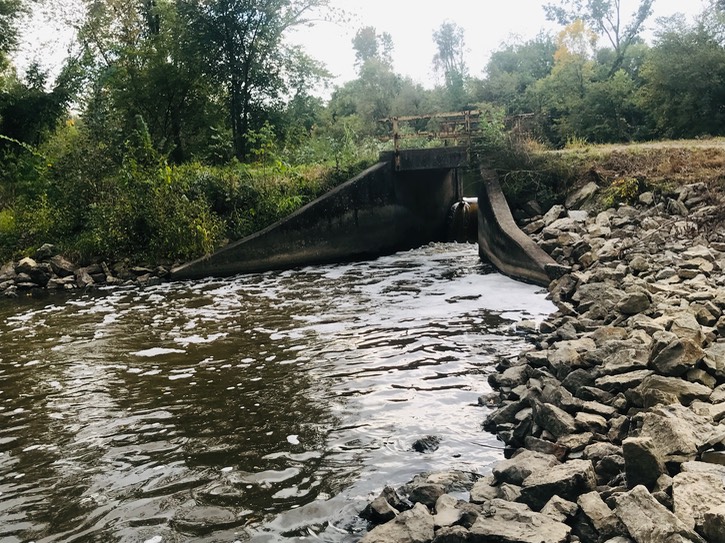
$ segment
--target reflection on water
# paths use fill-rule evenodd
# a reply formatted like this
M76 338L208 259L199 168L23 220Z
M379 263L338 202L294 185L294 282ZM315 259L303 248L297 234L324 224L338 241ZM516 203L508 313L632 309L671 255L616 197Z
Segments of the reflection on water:
M553 309L537 288L512 281L481 265L473 245L437 244L367 262L131 289L121 289L0 305L0 541L68 542L293 541L355 541L355 513L367 498L386 484L401 484L423 470L454 468L483 473L502 454L495 439L480 430L485 408L475 406L477 397L488 390L485 377L497 355L508 355L520 349L524 341L512 332L511 323L522 318L539 318ZM440 448L426 455L410 449L416 439L430 435L441 437Z

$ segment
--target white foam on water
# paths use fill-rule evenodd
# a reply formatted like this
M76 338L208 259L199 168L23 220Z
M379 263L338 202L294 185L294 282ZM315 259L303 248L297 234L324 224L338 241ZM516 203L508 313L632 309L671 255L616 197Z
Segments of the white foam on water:
M169 348L156 347L130 353L129 354L140 357L154 357L161 356L169 354L183 354L187 352L185 350Z

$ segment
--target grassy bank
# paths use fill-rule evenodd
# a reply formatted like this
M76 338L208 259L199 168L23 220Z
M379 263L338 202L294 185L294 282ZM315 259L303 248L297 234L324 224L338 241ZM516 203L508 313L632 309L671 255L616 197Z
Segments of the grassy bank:
M562 150L550 151L527 142L513 144L509 155L502 155L496 164L501 175L502 185L513 207L522 206L527 200L536 199L545 208L555 202L562 202L566 195L592 181L602 189L594 206L607 207L621 203L633 203L642 192L667 193L682 185L698 182L706 183L710 189L721 189L725 184L725 138L707 139L666 141L618 145L572 145Z

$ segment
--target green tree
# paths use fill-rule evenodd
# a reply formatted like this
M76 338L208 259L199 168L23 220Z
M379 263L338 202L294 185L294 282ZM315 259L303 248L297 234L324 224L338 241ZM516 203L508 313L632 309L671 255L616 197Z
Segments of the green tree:
M516 42L508 44L493 53L485 68L486 78L479 84L478 96L479 100L503 106L508 114L516 114L532 112L536 109L531 103L529 91L536 81L544 78L550 74L554 65L554 54L557 48L556 44L550 35L541 34L534 39L521 43Z
M614 74L619 68L629 47L635 42L642 30L644 24L651 15L654 0L562 0L561 2L544 4L544 8L548 19L557 22L562 25L568 25L579 19L585 22L600 35L605 36L615 53L609 73ZM634 8L628 15L625 10L628 5Z
M393 42L392 37L389 33L385 32L381 34L372 26L367 26L361 28L357 31L352 43L356 58L356 65L360 70L367 61L376 60L392 65Z
M228 117L232 135L233 146L236 156L243 161L248 154L247 140L245 136L249 130L259 129L266 121L264 112L275 106L282 100L287 89L283 71L291 53L284 40L284 33L291 28L305 24L309 19L312 10L324 7L327 0L178 0L184 20L188 26L196 49L196 57L205 72L214 83L223 87L228 105Z
M465 47L465 30L452 21L445 21L438 29L433 32L433 37L436 47L436 53L433 59L434 69L443 76L448 96L448 105L450 109L460 110L466 105L467 97L465 86L467 75L467 67L464 59Z
M684 28L680 25L666 27L659 35L642 69L644 84L640 96L641 104L648 112L658 133L664 137L691 137L701 135L720 135L725 133L725 49L711 29L701 22L690 28Z
M22 5L21 0L0 0L0 73L6 67L5 62L7 62L7 55L17 45L17 31L16 22L22 13Z

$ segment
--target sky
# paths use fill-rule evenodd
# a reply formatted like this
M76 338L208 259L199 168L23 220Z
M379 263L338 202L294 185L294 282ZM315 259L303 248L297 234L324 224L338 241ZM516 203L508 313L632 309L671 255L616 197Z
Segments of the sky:
M504 43L518 36L524 39L534 38L542 29L556 30L561 28L546 20L542 6L543 0L331 0L332 5L348 12L352 20L344 25L321 21L312 27L300 30L290 39L301 44L313 58L323 61L336 78L335 85L355 78L354 62L355 58L351 42L358 28L369 25L373 26L380 32L390 32L394 43L394 67L397 73L407 76L429 88L439 82L432 68L432 61L435 51L433 32L446 20L454 22L464 29L467 52L466 61L471 76L482 76L488 57ZM692 16L701 12L707 0L654 0L654 16L648 22L649 27L654 26L655 18L669 16L679 12ZM633 10L638 3L634 0L624 0L623 4Z
M364 26L373 26L379 31L391 34L395 48L393 59L395 71L431 88L440 82L431 67L435 49L432 33L445 21L453 21L465 30L466 60L470 76L481 77L490 54L517 36L522 39L534 38L541 30L556 30L561 27L545 20L542 4L547 0L330 0L331 7L345 11L345 23L318 21L312 26L297 29L289 38L290 42L299 44L314 58L323 62L334 76L333 85L339 85L356 77L352 40L357 30ZM67 48L61 41L69 38L60 28L46 28L41 32L35 31L28 34L18 57L27 62L37 55L51 67L59 65ZM701 12L708 0L654 0L654 16L647 23L651 29L657 17L666 17L678 12L691 16ZM633 11L639 0L622 0L628 12ZM329 96L330 88L318 91L323 96Z

